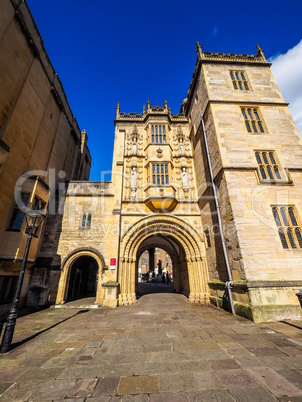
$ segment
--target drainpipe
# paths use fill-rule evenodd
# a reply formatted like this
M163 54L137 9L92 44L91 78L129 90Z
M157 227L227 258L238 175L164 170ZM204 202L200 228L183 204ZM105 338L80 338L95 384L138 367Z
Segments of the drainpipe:
M216 187L213 174L211 162L207 139L205 126L203 116L201 116L201 120L203 135L206 151L207 160L209 169L211 183L213 191L215 204L218 220L219 231L222 245L226 268L227 276L228 279L225 284L226 289L228 296L229 307L231 314L235 314L232 295L231 289L231 285L233 280L226 249L225 240L223 232L221 216L220 212L220 208L218 200L217 195Z

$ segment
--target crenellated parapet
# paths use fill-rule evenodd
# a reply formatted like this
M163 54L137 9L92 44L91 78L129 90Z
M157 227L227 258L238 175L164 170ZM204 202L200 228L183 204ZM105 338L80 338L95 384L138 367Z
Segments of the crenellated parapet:
M121 121L126 121L133 122L133 121L146 123L148 119L153 116L167 116L170 122L187 122L187 117L182 113L175 114L171 113L171 107L168 105L166 99L164 106L151 106L150 98L148 100L147 107L143 104L143 113L136 113L130 112L128 113L120 111L120 103L118 103L116 110L116 122Z

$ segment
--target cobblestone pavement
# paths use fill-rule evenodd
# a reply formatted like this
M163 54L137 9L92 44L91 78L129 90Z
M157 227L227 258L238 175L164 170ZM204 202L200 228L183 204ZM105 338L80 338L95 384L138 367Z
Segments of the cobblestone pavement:
M141 402L246 401L302 401L302 330L295 326L281 323L255 324L242 318L233 316L212 306L206 307L190 305L184 296L166 293L145 295L135 305L113 309L99 309L85 310L52 308L19 318L14 336L14 349L0 357L0 399L4 401L48 401L52 400Z

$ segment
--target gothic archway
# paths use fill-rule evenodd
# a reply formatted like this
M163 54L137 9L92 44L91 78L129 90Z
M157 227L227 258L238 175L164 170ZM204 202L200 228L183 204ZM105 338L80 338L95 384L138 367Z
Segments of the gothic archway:
M119 305L128 305L136 302L136 262L142 251L150 241L174 255L174 263L177 271L176 280L176 290L185 294L189 297L189 301L193 303L209 303L208 276L205 254L204 242L201 236L187 223L179 218L172 216L155 215L141 219L126 232L122 239L121 245L119 279L120 285Z
M94 303L101 304L104 294L102 287L101 278L102 269L104 266L104 262L103 258L96 250L86 249L81 249L79 250L75 250L66 257L62 265L61 273L57 295L56 304L62 304L71 299L79 296L81 292L89 294L91 290L91 294L95 294L96 299Z

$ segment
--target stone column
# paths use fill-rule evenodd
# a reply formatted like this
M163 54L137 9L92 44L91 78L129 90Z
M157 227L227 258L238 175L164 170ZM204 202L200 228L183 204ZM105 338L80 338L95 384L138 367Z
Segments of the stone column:
M129 304L132 304L137 302L135 288L135 274L136 260L130 260L129 265L129 295L128 293Z
M194 269L191 257L186 259L188 272L189 286L190 292L189 297L189 301L192 303L196 303L196 287L194 275Z
M154 270L154 258L155 248L151 248L148 250L149 254L149 271L153 272Z
M128 274L128 258L124 258L122 261L122 266L120 274L120 290L119 301L119 305L128 305L129 303L127 296L127 282L129 281Z

